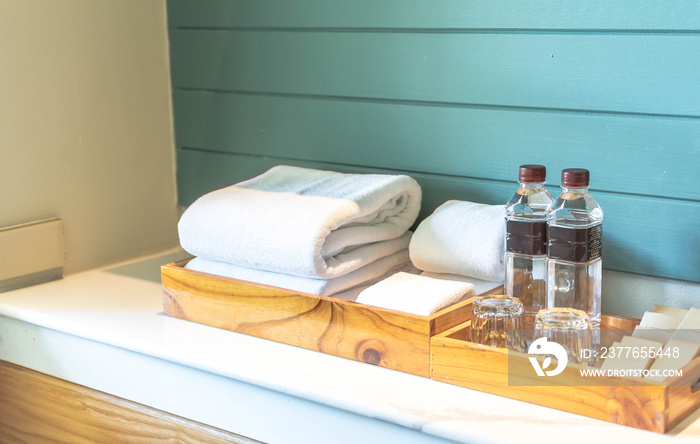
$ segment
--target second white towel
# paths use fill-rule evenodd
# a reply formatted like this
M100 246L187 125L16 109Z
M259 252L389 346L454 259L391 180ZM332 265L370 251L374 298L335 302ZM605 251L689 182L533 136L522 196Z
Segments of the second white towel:
M399 272L369 287L360 293L355 302L420 315L427 316L439 310L455 303L464 297L472 296L474 292L474 287L471 283L432 278L403 272Z
M417 268L429 272L454 274L473 277L487 281L503 282L503 268L505 221L505 207L501 205L488 205L465 201L450 200L440 206L418 226L411 240L409 248L411 260Z

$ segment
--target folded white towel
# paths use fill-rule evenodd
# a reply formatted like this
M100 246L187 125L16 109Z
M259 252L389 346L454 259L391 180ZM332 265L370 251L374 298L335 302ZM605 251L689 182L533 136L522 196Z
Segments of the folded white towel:
M382 242L402 236L415 221L420 210L421 188L415 180L405 175L349 174L287 166L276 166L255 178L205 194L195 201L183 214L178 224L181 246L192 255L212 260L231 263L240 266L311 278L331 279L358 269L378 259L399 251L395 243Z
M455 303L464 297L474 295L474 286L469 283L432 278L403 272L399 272L362 291L357 298L356 302L379 307L386 308L426 316Z
M334 298L341 299L348 301L355 302L360 293L371 286L397 273L402 272L418 275L422 273L409 262L402 267L390 272L378 279L374 279L366 283L341 292L335 293L332 295Z
M451 280L465 282L472 284L474 287L474 294L478 295L495 289L503 284L503 282L487 281L471 277L452 274L425 272L418 273L423 276L430 277L436 279Z
M415 266L424 271L454 274L473 277L487 281L503 282L503 266L505 223L505 205L488 205L464 201L451 200L446 202L439 207L428 217L420 223L414 234L409 247L410 257Z
M360 285L373 284L411 265L408 256L408 250L406 249L382 258L368 265L346 274L332 279L314 279L242 267L227 263L198 258L193 259L184 267L193 270L236 279L278 287L295 291L319 295L330 296L350 289Z

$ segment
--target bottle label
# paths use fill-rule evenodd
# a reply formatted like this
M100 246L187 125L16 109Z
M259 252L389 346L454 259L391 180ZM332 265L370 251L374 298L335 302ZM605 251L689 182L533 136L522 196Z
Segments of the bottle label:
M506 251L511 252L529 255L544 255L547 251L547 225L545 221L527 221L507 220L506 227Z
M595 260L602 257L602 223L594 226L586 228L576 228L552 226L548 226L549 241L548 256L551 258L560 259L572 262L587 262Z

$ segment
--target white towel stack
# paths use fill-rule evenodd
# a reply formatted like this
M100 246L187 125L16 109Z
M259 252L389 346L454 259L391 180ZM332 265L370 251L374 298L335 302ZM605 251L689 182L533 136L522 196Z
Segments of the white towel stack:
M378 280L408 265L408 247L412 233L407 230L415 221L420 210L421 190L416 180L404 175L350 174L288 166L277 166L252 179L205 194L194 202L181 217L178 228L182 247L196 258L187 265L189 269L317 294L329 295Z
M493 284L492 289L503 282L503 268L505 221L505 207L501 205L489 205L463 201L450 200L441 205L428 217L419 224L409 246L410 258L416 267L432 277L445 274L462 276ZM449 280L455 276L448 276Z

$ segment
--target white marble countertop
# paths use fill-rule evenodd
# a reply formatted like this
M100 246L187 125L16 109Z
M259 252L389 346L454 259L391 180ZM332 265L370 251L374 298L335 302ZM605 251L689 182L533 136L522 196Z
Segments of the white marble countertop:
M642 442L700 442L700 410L664 436L437 382L424 378L164 316L162 310L159 265L184 255L172 253L122 266L79 273L57 281L0 294L0 358L27 367L255 439L273 443L296 442L374 442L442 442L446 440L481 443L534 442Z

